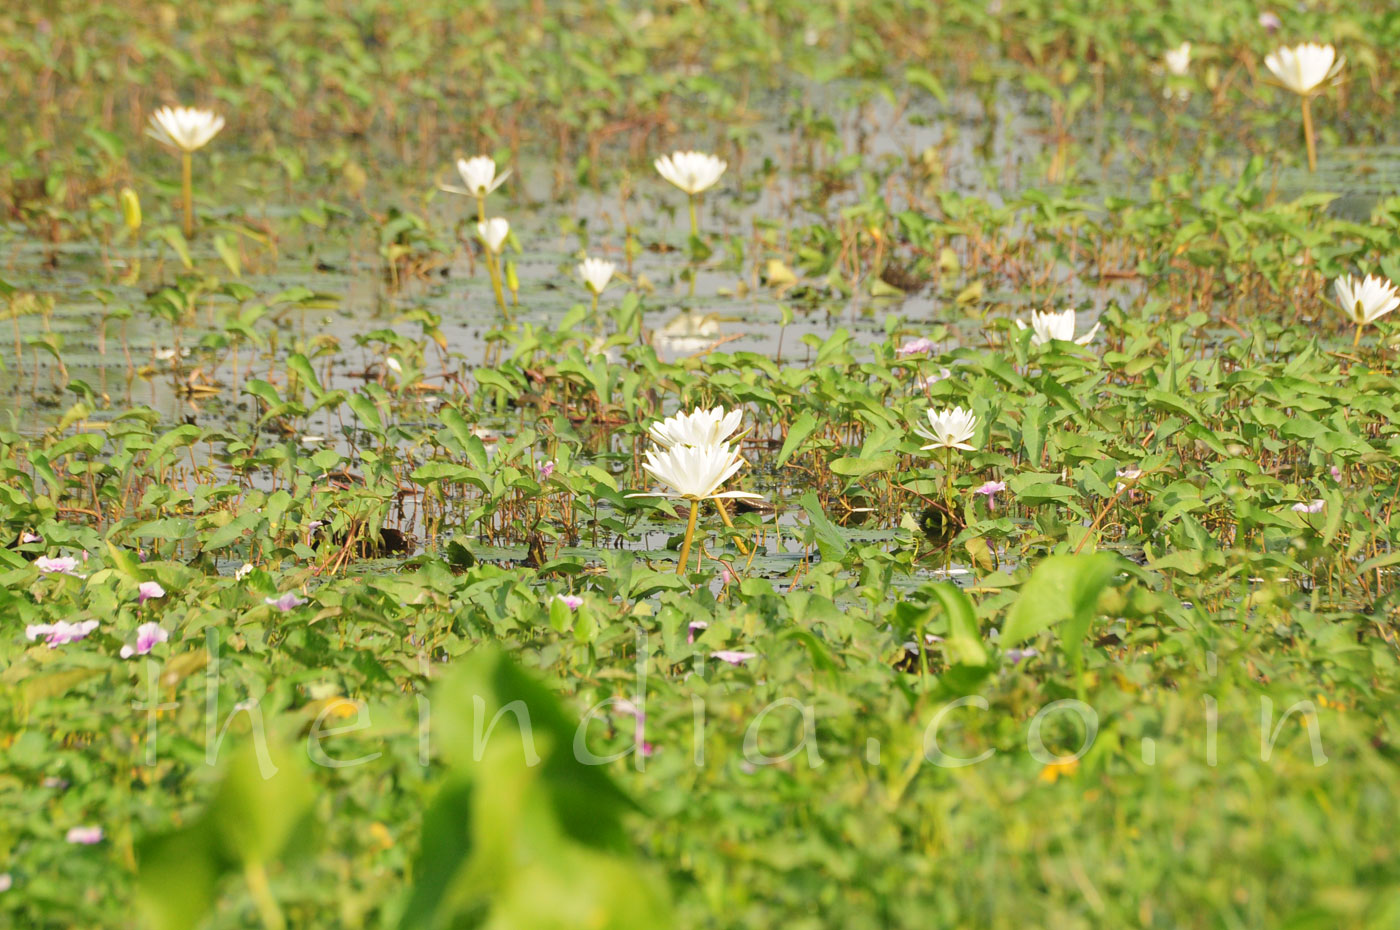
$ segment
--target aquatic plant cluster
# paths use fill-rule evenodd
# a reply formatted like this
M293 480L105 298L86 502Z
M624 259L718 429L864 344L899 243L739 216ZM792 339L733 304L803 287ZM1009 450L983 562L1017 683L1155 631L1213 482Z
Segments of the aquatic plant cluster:
M154 5L119 2L0 12L6 141L0 151L1 299L13 345L0 352L0 803L0 924L41 928L532 927L1394 927L1399 925L1400 555L1399 197L1393 145L1400 19L1387 1L1293 5L1087 0L478 4L445 0Z

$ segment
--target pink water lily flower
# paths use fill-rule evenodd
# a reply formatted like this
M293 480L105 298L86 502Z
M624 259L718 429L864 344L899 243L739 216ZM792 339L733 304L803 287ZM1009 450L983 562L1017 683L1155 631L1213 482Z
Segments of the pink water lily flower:
M1295 512L1309 514L1315 514L1321 512L1325 507L1325 501L1321 499L1315 499L1310 502L1302 502L1296 503L1290 508Z
M576 595L556 595L555 599L560 601L566 605L571 611L576 611L583 603L583 598Z
M164 597L166 593L165 589L156 581L141 582L138 586L138 597L139 603L144 604L145 601Z
M711 657L723 661L732 665L742 665L749 660L757 657L757 653L752 652L729 650L716 651L711 653Z
M903 358L914 355L931 353L935 348L935 344L927 338L922 337L907 341L896 350L896 357Z
M26 638L32 642L44 636L46 644L51 648L70 643L83 639L99 626L98 620L87 620L74 623L62 620L52 624L30 625L26 627Z
M998 481L988 481L981 486L975 489L973 493L983 495L987 498L988 509L993 508L995 503L995 495L1005 491L1007 486L1004 482Z
M277 597L265 597L265 604L276 607L279 611L286 612L306 603L306 599L300 597L294 592L287 592Z
M102 842L104 836L104 829L100 826L76 826L69 829L66 834L66 841L71 844L92 845Z
M636 704L626 698L618 698L613 702L620 712L633 717L635 722L634 740L638 753L644 757L650 757L655 751L654 746L645 740L645 714Z
M137 629L137 638L135 646L129 645L124 645L120 651L121 658L129 658L135 655L147 655L156 644L168 641L170 633L154 622L148 622L140 625Z
M51 557L41 556L35 560L35 567L42 573L46 574L57 573L70 574L76 571L80 563L76 558L68 556Z

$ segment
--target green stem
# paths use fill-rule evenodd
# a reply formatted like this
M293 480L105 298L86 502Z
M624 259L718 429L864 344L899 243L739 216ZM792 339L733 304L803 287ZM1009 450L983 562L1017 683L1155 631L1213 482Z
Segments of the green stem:
M599 295L595 290L592 293L591 316L594 323L595 332L601 334L603 328L601 320L598 315L599 299Z
M1359 343L1362 335L1362 324L1357 322L1353 344L1353 349L1359 347Z
M733 523L722 500L715 498L714 502L717 509L725 526L734 531L731 536L741 554L748 555L749 551L745 542L738 532L735 528Z
M183 223L184 235L186 239L192 238L194 230L193 197L192 190L192 156L190 152L182 152L182 185L183 207Z
M684 576L687 563L697 523L699 504L699 500L691 500L690 509L685 537L678 561L677 574Z
M1316 151L1314 133L1310 104L1310 97L1303 95L1302 100L1302 109L1303 123L1308 162L1310 172L1316 172Z
M487 253L488 272L489 271L497 304L503 315L509 320L510 314L505 299L501 279L501 273L498 264L499 256L488 248Z
M953 474L951 464L953 451L951 447L945 447L945 501L951 515L953 504Z
M697 210L697 195L692 194L689 198L689 215L690 221L691 235L694 239L699 237L699 232Z
M248 861L244 868L244 877L264 925L269 930L285 930L286 922L280 908L271 892L263 863L256 861Z

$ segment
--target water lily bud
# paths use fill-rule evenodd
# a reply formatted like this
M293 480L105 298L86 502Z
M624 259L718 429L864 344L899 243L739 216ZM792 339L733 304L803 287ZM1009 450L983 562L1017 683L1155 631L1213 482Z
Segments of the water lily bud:
M516 264L513 260L508 260L505 264L505 278L507 287L512 295L513 302L518 304L519 279Z
M124 187L119 194L119 202L123 217L128 230L134 234L140 229L142 222L142 212L139 197L131 187Z

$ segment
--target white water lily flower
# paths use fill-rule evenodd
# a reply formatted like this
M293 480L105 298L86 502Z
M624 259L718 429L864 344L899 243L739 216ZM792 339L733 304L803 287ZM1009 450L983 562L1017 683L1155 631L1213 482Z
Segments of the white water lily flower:
M592 258L586 258L577 267L578 274L586 286L595 296L601 295L616 271L616 267L614 263L602 259Z
M507 220L501 217L494 217L478 223L477 228L479 236L490 252L494 254L499 254L503 251L504 245L509 234L509 224Z
M725 444L698 446L678 445L668 449L648 449L642 467L661 483L669 487L670 491L630 494L629 497L649 497L656 496L695 502L707 499L730 498L762 499L761 495L742 491L719 491L720 487L747 462L742 455Z
M1312 93L1325 83L1335 79L1346 61L1338 56L1333 45L1320 45L1313 43L1304 43L1293 47L1282 47L1265 57L1265 64L1283 86L1294 93L1305 96Z
M1183 77L1189 74L1192 46L1189 41L1180 44L1177 48L1167 50L1164 54L1164 64L1167 71L1174 76Z
M470 159L457 159L456 166L464 184L464 191L446 187L443 188L477 197L484 197L498 188L511 174L510 168L497 175L495 160L488 156L477 156Z
M727 163L713 155L691 151L679 151L669 155L662 156L653 163L663 178L688 194L693 195L701 193L714 185L727 167Z
M193 152L207 144L225 125L223 117L209 110L181 107L161 107L151 115L148 134L163 144L187 152Z
M930 440L930 444L920 447L926 451L943 448L975 451L976 447L969 443L976 430L977 420L971 411L957 406L952 409L936 412L930 408L927 413L930 428L926 430L917 424L914 428L914 432L921 437Z
M681 412L652 425L649 430L650 435L657 444L664 448L688 445L693 446L713 446L726 442L739 426L743 415L742 409L726 412L724 407L718 406L709 410L698 408L689 413Z
M1081 345L1087 345L1097 333L1099 326L1097 322L1086 334L1076 339L1074 333L1076 322L1076 312L1071 308L1058 313L1032 311L1030 328L1035 330L1031 340L1034 345L1043 345L1053 340L1071 341ZM1024 322L1017 320L1017 327L1023 330L1027 328Z
M1383 277L1369 275L1360 281L1349 275L1336 279L1334 286L1338 302L1342 309L1357 326L1370 323L1396 309L1400 304L1400 295L1395 284Z

